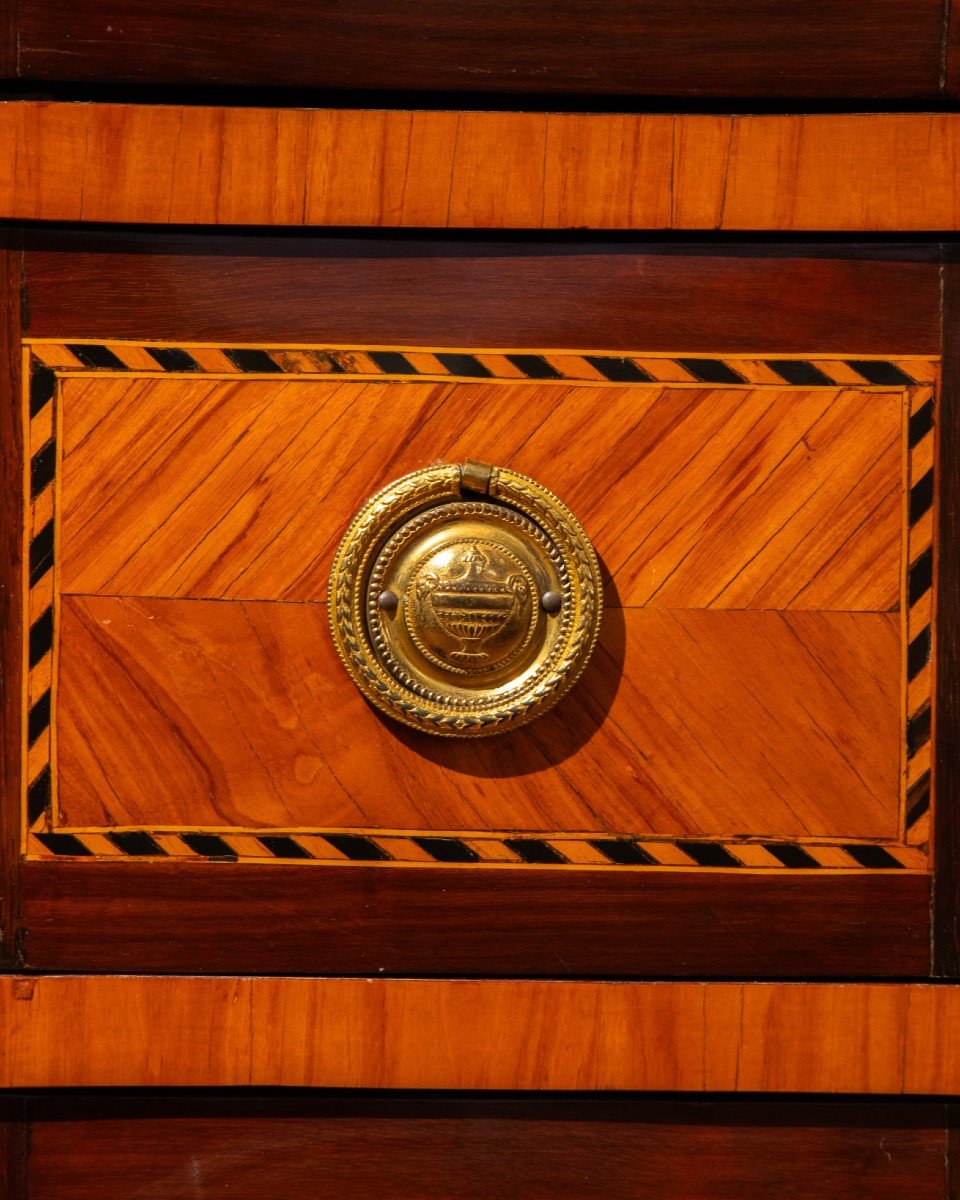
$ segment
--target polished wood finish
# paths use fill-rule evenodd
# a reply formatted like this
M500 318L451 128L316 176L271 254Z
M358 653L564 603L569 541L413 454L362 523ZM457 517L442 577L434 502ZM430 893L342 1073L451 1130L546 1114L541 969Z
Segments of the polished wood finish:
M22 1095L8 1092L0 1097L0 1189L0 1193L9 1200L24 1200L27 1196L27 1165L29 1154L28 1142L29 1138L28 1111L26 1100Z
M0 966L13 965L19 954L19 881L22 708L23 529L24 449L21 417L20 280L21 255L16 231L0 231L0 427L0 640Z
M946 94L953 96L960 94L960 9L952 4L947 8L945 28L946 48L943 66L943 84Z
M198 4L169 0L161 6L134 0L107 7L99 0L19 0L16 53L7 71L24 79L326 88L644 96L916 97L938 94L943 30L940 0L814 0L802 12L771 0L719 0L695 13L680 0L645 3L601 0L586 11L573 0L529 0L522 4L483 0L462 11L434 0L403 0L386 10L374 0L355 0L347 7L285 0L272 6L268 23L252 0L223 0Z
M18 5L12 1L0 8L0 80L9 80L15 78L19 71L18 30Z
M526 245L461 238L449 244L417 239L243 239L136 232L104 233L33 230L24 263L30 332L51 337L172 337L185 340L301 342L307 338L414 345L460 344L465 329L479 346L510 346L519 328L525 345L545 346L552 331L569 348L740 350L748 333L757 352L937 353L938 267L929 250L915 247L690 247ZM99 970L429 972L754 976L923 975L928 969L928 879L893 872L836 879L813 871L742 880L721 869L655 872L653 878L577 869L478 872L436 867L408 871L370 867L146 863L25 863L25 954L30 969Z
M315 601L324 599L334 549L353 515L372 492L427 462L480 460L521 470L560 496L586 528L606 571L608 606L890 611L899 602L902 528L903 394L853 386L842 389L592 387L588 384L296 381L120 378L66 379L61 386L62 454L60 588L63 593L220 599ZM232 366L212 347L193 353L211 371ZM432 355L411 357L426 373L439 366ZM56 363L56 348L37 347L46 362ZM304 492L305 479L325 479L326 485ZM141 351L146 370L158 365Z
M495 1200L509 1187L528 1200L630 1200L651 1194L665 1200L764 1200L781 1195L797 1200L862 1200L944 1200L947 1105L933 1103L757 1100L697 1101L630 1097L436 1094L296 1093L81 1093L17 1097L30 1139L29 1200L96 1200L126 1193L132 1178L140 1194L172 1200L195 1200L197 1190L247 1200L281 1194L294 1200L339 1200L347 1192L361 1199Z
M753 116L558 114L480 112L258 109L22 102L0 105L0 141L13 147L14 169L0 179L0 218L181 224L370 226L451 228L859 231L951 230L960 226L960 113Z
M659 983L257 978L97 976L18 977L0 979L0 1018L13 1033L0 1047L0 1086L9 1087L86 1086L294 1086L855 1093L947 1095L960 1089L960 992L948 985Z
M35 337L311 344L592 348L622 351L741 353L776 353L938 354L940 350L940 280L937 248L914 246L722 244L658 245L625 241L494 241L454 234L431 241L422 237L238 236L160 231L33 230L28 231L24 265L29 333Z
M589 674L561 707L505 740L443 741L387 723L350 684L335 658L324 605L69 597L62 599L56 771L61 826L302 827L420 830L560 830L714 836L749 831L766 835L897 839L899 824L901 689L899 615L633 609L607 619Z
M872 389L843 358L806 367L814 381L847 380L849 386L801 390L782 382L796 365L743 358L717 362L634 356L642 388L610 385L592 356L547 354L537 360L564 383L521 382L517 356L482 351L462 361L501 382L443 382L450 356L410 350L398 362L423 378L359 383L342 372L377 373L387 355L348 349L259 351L259 365L294 376L237 381L234 351L205 346L163 352L115 341L104 347L41 342L31 348L38 362L65 372L57 402L61 467L57 641L61 669L54 680L54 837L30 841L29 852L115 854L125 848L98 835L114 826L160 830L401 830L405 838L382 847L389 860L429 861L428 848L405 836L420 831L553 831L772 839L802 836L894 840L900 835L900 618L841 611L897 606L901 568L904 392ZM570 499L593 533L612 579L607 603L646 606L609 622L601 668L553 720L501 743L473 746L400 735L347 691L329 645L323 608L331 547L370 490L430 459L474 456L520 467ZM783 868L774 845L714 854L714 865ZM138 378L172 356L214 377ZM188 840L142 838L136 854L195 854ZM563 863L605 862L597 847L552 845ZM837 847L799 861L814 867L863 866ZM219 845L221 852L263 858L264 843L244 838ZM646 865L695 865L683 847L667 847ZM699 370L755 385L699 387ZM935 362L907 359L912 378L933 379ZM48 446L51 411L44 406L32 423L46 419L32 449ZM499 846L496 862L521 861L510 844ZM303 502L305 478L328 480ZM34 531L50 518L43 490ZM96 374L97 354L108 356L112 372ZM47 671L30 702L51 686ZM358 737L341 737L343 717Z
M148 971L194 973L446 974L587 977L825 978L923 976L929 972L929 877L898 872L750 873L731 870L622 872L525 867L522 872L314 865L305 870L277 864L125 862L25 862L22 870L25 965L33 971Z
M946 1200L957 1200L960 1195L960 1172L957 1168L957 1155L960 1150L960 1113L954 1105L948 1108L946 1133L947 1137L946 1160Z

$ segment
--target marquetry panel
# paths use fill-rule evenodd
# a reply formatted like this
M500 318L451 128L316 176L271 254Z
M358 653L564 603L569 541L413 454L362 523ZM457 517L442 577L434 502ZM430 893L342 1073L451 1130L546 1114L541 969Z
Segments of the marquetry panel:
M899 614L633 609L608 614L596 660L563 706L507 738L448 741L386 725L344 679L331 642L324 605L64 596L62 600L58 740L60 819L72 827L166 825L362 828L435 831L464 829L594 830L601 838L631 828L639 833L720 836L729 829L747 829L780 837L840 836L853 827L864 837L896 839L899 819Z
M658 607L889 610L898 604L900 580L902 396L860 388L720 387L674 381L663 387L549 382L294 382L137 378L69 380L63 388L62 505L59 584L64 593L310 602L323 599L334 550L344 527L373 489L428 462L473 459L511 465L562 496L588 528L614 588L607 602ZM427 356L408 354L414 366Z
M773 870L926 869L930 816L935 360L580 353L576 352L35 342L28 349L31 466L26 853L34 855L485 865ZM600 647L582 682L553 714L500 739L448 742L402 729L372 712L343 675L329 639L325 601L331 554L356 507L387 480L430 462L470 457L511 465L555 490L583 521L603 561L607 607Z

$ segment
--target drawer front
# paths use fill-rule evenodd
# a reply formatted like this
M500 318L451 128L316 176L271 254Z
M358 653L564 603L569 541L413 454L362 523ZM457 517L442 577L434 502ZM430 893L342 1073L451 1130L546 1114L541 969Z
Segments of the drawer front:
M561 106L580 96L589 107L597 96L749 96L909 98L956 94L953 44L938 0L906 0L873 5L864 0L821 0L803 17L768 0L719 0L695 16L677 0L598 0L588 13L571 0L533 0L508 8L495 0L478 0L468 11L452 10L435 0L398 0L387 13L371 0L353 0L349 7L324 9L321 14L297 0L274 4L267 27L251 0L220 0L215 19L183 0L168 0L161 10L143 0L121 0L106 26L95 0L22 0L11 15L0 72L32 80L231 85L279 88L373 90L413 95L459 93L460 104L471 94L552 94Z
M30 607L52 645L28 673L28 703L34 714L30 855L231 856L243 860L574 864L741 868L928 869L930 676L934 360L692 358L515 351L162 346L31 342L33 480ZM333 549L367 494L433 460L502 462L542 482L578 512L605 568L606 609L597 656L569 697L542 720L502 737L439 739L386 722L345 679L328 630L327 591Z
M34 1097L9 1101L10 1194L32 1200L91 1200L95 1197L161 1194L172 1198L222 1192L241 1198L281 1193L293 1197L340 1197L347 1187L358 1196L443 1198L453 1194L474 1200L499 1195L507 1183L528 1197L632 1197L651 1194L683 1200L693 1194L706 1200L785 1194L803 1200L829 1196L934 1200L945 1195L949 1106L930 1104L641 1101L635 1097L477 1098L455 1093L396 1094L394 1098L328 1093L283 1098L169 1092L161 1098L81 1093L77 1098ZM20 1162L16 1138L26 1139L29 1130L29 1157Z
M415 339L403 291L385 291L379 319L396 337L324 337L292 319L288 337L211 335L189 304L152 326L157 298L143 306L141 335L50 299L49 273L73 279L73 304L83 298L77 270L111 272L120 290L158 262L103 251L36 250L37 308L22 341L22 391L28 467L23 697L27 739L22 828L28 953L42 966L89 959L91 938L65 952L65 907L111 907L120 922L99 935L125 963L159 964L124 924L147 905L159 931L197 905L224 939L214 961L187 942L174 951L199 971L251 965L234 932L265 895L280 903L284 969L477 969L736 973L753 960L773 973L923 973L931 854L939 359L935 335L859 338L841 325L816 347L802 329L752 334L787 259L740 261L744 331L737 342L697 334L697 314L683 310L684 260L665 285L675 341L641 340L648 301L634 301L608 339L588 300L578 328L565 328L538 254L517 258L545 307L539 337L455 340L447 323L417 313ZM599 641L580 681L544 716L495 737L438 737L394 721L364 699L341 666L329 628L328 583L336 544L369 496L411 470L473 459L521 472L556 494L580 521L600 560L604 599ZM240 270L282 295L285 270L255 253ZM421 288L456 263L417 253L403 266ZM475 332L491 288L478 278L459 302ZM928 265L882 264L893 319L895 291ZM169 304L178 270L197 270L196 259L172 253L160 291ZM604 266L569 257L567 269L603 290ZM347 251L334 267L361 278L370 262ZM871 267L824 257L822 270L843 276ZM449 921L452 946L431 945L432 920ZM641 273L650 260L624 249L610 259ZM749 929L760 958L737 946L732 928ZM332 268L314 259L314 292ZM65 902L58 889L76 886L84 899ZM543 956L545 928L561 940Z

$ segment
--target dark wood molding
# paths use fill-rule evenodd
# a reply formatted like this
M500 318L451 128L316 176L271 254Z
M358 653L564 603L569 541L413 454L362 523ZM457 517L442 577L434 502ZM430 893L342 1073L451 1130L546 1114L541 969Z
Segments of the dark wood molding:
M7 1200L27 1200L27 1173L29 1146L28 1101L24 1095L10 1093L0 1096L0 1194Z
M942 75L942 90L945 96L955 99L960 95L960 4L955 0L943 0L944 16Z
M387 8L373 0L355 0L348 6L315 7L306 0L287 0L271 7L268 21L254 0L209 2L128 0L107 10L98 0L19 0L19 76L26 80L231 85L554 95L883 98L934 97L940 90L943 18L941 0L811 0L802 11L779 0L720 0L695 8L679 0L649 2L601 0L585 9L573 0L528 0L520 5L494 0L453 7L435 0L401 0Z
M917 977L929 973L929 879L919 875L763 876L727 873L524 870L522 874L438 868L420 870L355 866L301 869L269 865L26 862L24 869L25 969L36 971L132 971L201 973L426 975L692 978Z
M942 1200L944 1183L944 1105L924 1102L784 1101L771 1098L709 1101L616 1094L611 1096L450 1093L290 1093L81 1091L67 1094L30 1095L22 1099L34 1134L30 1177L41 1195L95 1200L124 1191L133 1172L143 1192L186 1197L199 1171L206 1186L245 1200L268 1193L322 1200L345 1194L391 1200L415 1194L425 1200L440 1200L454 1194L466 1200L498 1198L507 1184L526 1196L553 1196L560 1200L619 1200L653 1193L661 1200L685 1200L694 1193L702 1200L765 1200L777 1194L804 1200L870 1198L874 1200Z
M15 79L19 77L19 0L6 0L0 8L0 80Z
M946 1107L946 1136L945 1155L946 1163L945 1200L960 1200L960 1105L951 1104Z
M689 243L652 245L612 240L499 240L482 237L248 237L115 231L105 232L30 232L25 257L32 336L217 340L293 343L320 339L348 344L473 345L657 351L939 353L939 267L924 247Z

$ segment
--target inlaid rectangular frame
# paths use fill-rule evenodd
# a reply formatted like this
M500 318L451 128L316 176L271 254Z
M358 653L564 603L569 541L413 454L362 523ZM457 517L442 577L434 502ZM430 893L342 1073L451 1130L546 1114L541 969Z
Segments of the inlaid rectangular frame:
M783 871L928 873L933 791L930 752L932 733L935 498L934 468L938 359L928 356L865 359L852 356L703 355L471 349L437 350L388 347L137 342L36 338L24 341L25 446L25 559L30 565L25 587L23 849L26 858L138 860L411 866L615 868L637 870L737 868L746 872ZM284 373L302 379L538 382L564 380L621 386L810 387L852 386L900 393L903 404L904 546L900 606L903 634L901 816L898 840L739 837L698 839L640 835L625 830L601 835L479 830L419 831L352 828L96 827L63 825L58 816L55 725L58 643L59 388L62 377L118 375L155 377L272 378Z

